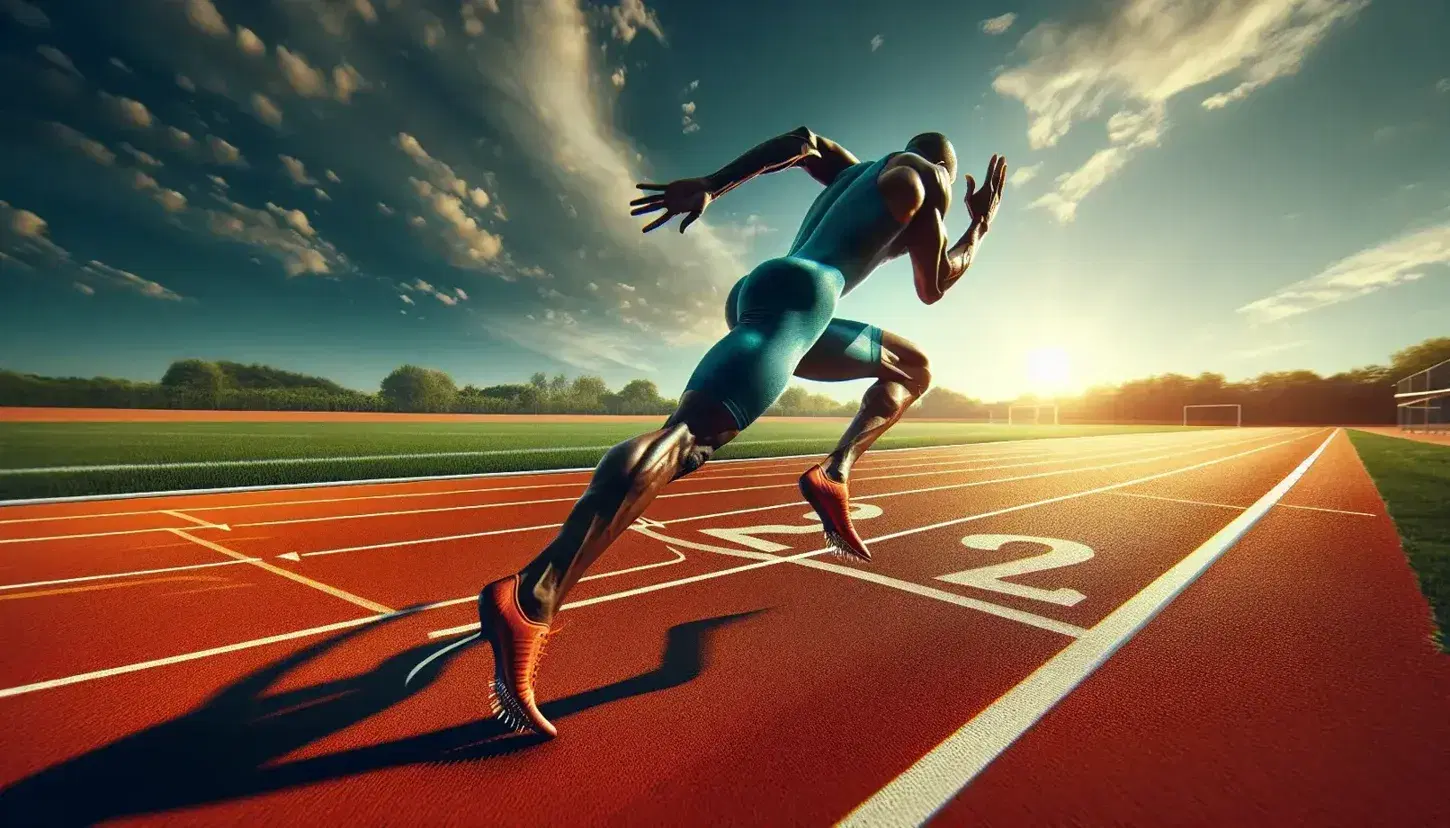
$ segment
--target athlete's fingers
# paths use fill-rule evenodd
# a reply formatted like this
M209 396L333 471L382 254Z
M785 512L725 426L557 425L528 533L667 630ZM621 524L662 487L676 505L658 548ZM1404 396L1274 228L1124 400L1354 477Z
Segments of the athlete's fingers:
M667 185L663 185L651 183L638 183L636 188L643 190L658 190L662 191L667 189Z
M997 187L999 192L1005 184L1006 180L1007 163L1004 157L999 163Z
M631 216L638 216L664 209L667 207L662 203L655 203L634 208L631 212Z
M684 233L686 228L692 224L702 213L699 211L694 211L684 218L681 223L679 229L680 233Z
M666 223L675 213L667 212L651 223L645 226L642 230L642 232L646 233Z
M635 199L630 202L631 206L650 203L661 202L664 200L664 195L661 193L654 194Z
M971 174L965 174L964 176L966 192L965 195L967 199L970 199L975 190L975 180Z

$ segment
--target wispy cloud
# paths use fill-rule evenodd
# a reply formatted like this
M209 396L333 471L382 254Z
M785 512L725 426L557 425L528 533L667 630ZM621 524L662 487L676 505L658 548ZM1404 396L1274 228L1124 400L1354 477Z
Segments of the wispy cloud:
M180 295L156 282L95 260L80 265L66 249L51 239L49 223L34 212L0 201L0 257L25 269L39 272L57 279L71 281L73 288L86 295L94 295L97 286L126 290L153 298L175 301L182 299Z
M1009 183L1014 186L1021 186L1033 180L1041 170L1042 164L1039 163L1030 165L1016 167L1011 173L1009 179Z
M116 154L100 142L64 124L52 121L50 128L61 143L79 151L97 163L108 166L112 165L116 159Z
M981 31L989 35L1001 35L1010 29L1017 17L1015 13L1009 12L1004 14L981 21L980 25Z
M80 268L82 272L107 285L134 292L147 297L171 301L180 301L183 297L160 284L127 271L116 268L95 260L91 260Z
M870 51L875 52L884 44L884 38L880 33L872 37L870 41Z
M1239 308L1238 312L1260 322L1272 322L1361 297L1380 290L1420 279L1429 269L1450 264L1450 222L1407 233L1394 239L1341 260L1316 276L1288 285L1268 296Z
M1116 108L1107 122L1109 146L1096 152L1080 169L1057 178L1057 189L1032 203L1064 221L1072 220L1078 204L1141 150L1158 144L1167 128L1166 103L1185 91L1223 79L1239 79L1234 87L1201 100L1205 109L1222 108L1274 80L1297 72L1303 60L1335 25L1354 16L1369 0L1230 0L1209 5L1167 0L1137 0L1119 5L1106 17L1073 25L1051 22L1040 24L1027 33L1019 47L1027 61L998 75L992 86L1001 95L1021 101L1029 114L1028 140L1033 150L1053 146L1077 123L1097 117L1109 106Z
M614 37L625 43L630 43L641 29L648 31L661 41L665 41L665 36L655 13L646 7L643 0L624 0L608 10L613 25L612 30Z

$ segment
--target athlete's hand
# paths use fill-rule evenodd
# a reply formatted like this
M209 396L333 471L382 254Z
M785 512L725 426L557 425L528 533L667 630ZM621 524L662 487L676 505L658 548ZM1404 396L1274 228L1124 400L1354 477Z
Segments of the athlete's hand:
M964 176L966 184L965 202L973 221L980 223L983 232L987 231L999 208L1006 179L1006 162L1005 157L994 154L989 162L982 187L976 190L976 180L969 174Z
M714 199L706 179L691 178L678 180L664 185L648 183L636 184L640 190L656 191L629 202L633 208L630 215L638 216L662 210L666 211L643 228L641 232L648 232L666 223L669 219L678 214L686 215L679 226L681 233L700 216Z

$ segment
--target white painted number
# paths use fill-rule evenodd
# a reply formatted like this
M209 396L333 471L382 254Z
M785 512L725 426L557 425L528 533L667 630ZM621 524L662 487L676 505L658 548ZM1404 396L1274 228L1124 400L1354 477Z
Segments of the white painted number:
M818 525L763 525L732 528L711 528L698 530L702 533L762 552L772 553L789 550L791 546L760 538L759 535L807 535L821 532L820 518L811 510L802 516ZM870 503L852 503L850 507L850 516L853 521L865 520L880 517L883 513L881 507Z
M994 551L1009 543L1029 543L1048 547L1047 552L1017 560L938 576L938 580L1065 606L1073 606L1085 599L1083 594L1068 587L1050 590L1007 582L1001 579L1082 563L1092 558L1094 554L1091 548L1083 544L1066 540L1026 536L982 534L964 537L960 543L971 549Z

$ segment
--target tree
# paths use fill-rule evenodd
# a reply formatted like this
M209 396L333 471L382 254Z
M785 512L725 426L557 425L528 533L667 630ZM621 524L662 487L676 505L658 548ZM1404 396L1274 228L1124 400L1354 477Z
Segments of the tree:
M227 384L225 375L217 363L196 359L189 359L172 362L161 381L162 386L168 390L173 405L185 408L218 408L221 396Z
M1450 359L1450 337L1440 337L1429 339L1395 352L1391 359L1391 367L1392 380L1397 381Z
M609 394L608 386L601 378L592 376L580 376L575 379L569 389L570 402L581 410L596 410L602 405L604 397Z
M397 411L414 412L444 412L451 409L458 395L457 388L452 378L444 372L412 365L404 365L390 373L381 383L381 394L390 409Z

